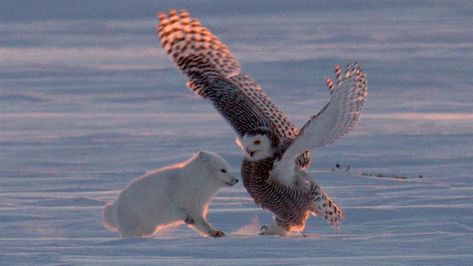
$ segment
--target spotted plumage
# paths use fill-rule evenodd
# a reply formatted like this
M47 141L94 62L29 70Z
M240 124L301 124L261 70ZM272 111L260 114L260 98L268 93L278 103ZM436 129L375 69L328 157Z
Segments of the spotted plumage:
M298 133L297 127L289 121L287 117L269 98L260 87L250 76L240 73L240 65L227 48L217 37L213 35L195 19L190 19L188 12L184 10L178 12L171 10L167 17L164 13L159 14L159 23L157 27L157 33L165 51L169 54L180 70L184 72L190 79L187 84L192 91L205 98L210 96L221 97L223 93L238 94L245 98L246 103L251 104L251 110L246 110L244 114L254 124L271 126L282 139L293 139ZM240 108L229 108L220 110L225 118L234 115L234 111ZM233 127L239 134L240 127ZM260 113L265 117L263 119L256 113ZM233 100L224 98L220 100ZM218 84L218 96L216 90Z
M241 66L225 45L196 19L191 19L185 10L178 11L172 10L168 14L160 13L157 34L164 49L180 70L188 76L187 86L190 90L211 102L238 134L238 142L245 155L241 170L245 188L258 205L274 214L275 223L266 228L265 233L285 235L292 230L302 230L310 213L324 217L332 226L338 226L343 219L343 214L340 208L321 190L319 185L304 170L309 166L309 151L314 148L328 145L349 131L355 124L367 93L365 75L356 64L352 69L348 65L343 74L340 67L336 66L336 82L325 79L332 99L317 115L314 115L300 131L269 98L251 77L241 72Z
M288 232L292 230L303 230L305 222L311 213L315 213L328 220L331 225L338 226L343 219L343 214L340 208L323 192L318 184L310 177L306 177L308 184L304 189L295 189L271 178L269 172L273 165L275 158L268 158L254 162L247 160L242 161L241 173L252 173L242 175L243 183L248 192L259 206L274 213L277 225ZM321 202L321 207L316 203Z

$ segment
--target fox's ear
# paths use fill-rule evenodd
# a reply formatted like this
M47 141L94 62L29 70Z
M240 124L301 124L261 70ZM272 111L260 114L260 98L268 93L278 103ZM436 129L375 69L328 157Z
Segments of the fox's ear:
M197 155L197 158L202 161L207 161L209 157L208 153L204 151L199 151Z

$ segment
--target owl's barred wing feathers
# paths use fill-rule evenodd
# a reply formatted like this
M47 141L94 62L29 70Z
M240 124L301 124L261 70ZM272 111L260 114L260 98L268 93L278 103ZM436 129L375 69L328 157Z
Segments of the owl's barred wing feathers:
M351 69L348 65L342 75L339 65L335 68L336 76L336 84L334 88L331 80L326 81L331 93L331 100L323 107L319 113L311 117L309 121L304 125L297 136L285 152L279 162L276 162L273 170L276 176L283 181L288 184L293 182L291 175L287 174L294 169L294 159L302 152L329 145L350 131L356 124L359 118L362 107L368 93L366 75L356 63Z
M193 86L197 86L199 88L213 88L210 90L199 90L200 95L206 98L210 99L215 108L222 114L225 119L233 128L240 137L250 130L259 127L269 127L270 123L267 118L262 114L258 108L239 88L240 87L230 79L216 77L212 75L207 75L196 81L193 82Z
M228 49L225 45L196 19L190 19L188 11L182 10L177 13L176 10L170 10L168 16L163 13L159 13L159 23L156 28L157 33L165 51L170 55L179 68L192 79L193 77L193 72L215 71L226 77L240 73L240 66ZM201 64L195 64L192 58L200 59L198 63L205 62L205 66Z
M177 12L171 9L167 15L159 13L159 23L156 28L161 44L180 70L184 72L189 78L187 85L191 90L204 98L210 99L218 110L234 128L240 136L253 127L265 126L274 129L282 139L292 139L298 134L298 130L277 107L254 81L250 76L240 73L240 65L225 45L196 19L191 19L187 11L183 10ZM240 119L245 119L248 124L233 117L238 111ZM239 99L238 106L232 104L235 97Z
M303 127L293 144L289 149L296 151L298 146L304 146L304 150L327 146L331 144L353 129L360 116L362 108L368 93L366 75L361 69L357 63L351 69L348 64L342 77L339 65L335 68L337 83L336 87L332 90L332 96L330 100L317 115L313 116Z

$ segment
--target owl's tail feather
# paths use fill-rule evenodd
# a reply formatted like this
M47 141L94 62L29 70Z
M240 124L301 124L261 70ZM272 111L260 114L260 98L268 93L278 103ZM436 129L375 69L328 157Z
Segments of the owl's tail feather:
M324 218L332 227L338 228L341 224L344 219L344 215L342 210L337 205L325 192L321 190L320 186L318 186L319 193L312 203L311 210L317 215Z

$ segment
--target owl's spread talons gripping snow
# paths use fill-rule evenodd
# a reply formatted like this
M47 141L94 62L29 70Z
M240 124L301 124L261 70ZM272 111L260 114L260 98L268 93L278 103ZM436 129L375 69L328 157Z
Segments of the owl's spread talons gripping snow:
M255 81L249 76L240 72L241 66L225 45L196 19L191 19L187 11L170 10L167 14L159 13L159 22L156 28L159 39L164 49L180 70L188 76L187 86L190 90L211 102L238 134L237 142L245 155L241 169L244 186L257 205L274 213L274 223L264 228L263 234L287 235L292 231L302 231L310 214L317 214L334 227L338 227L344 218L342 211L305 171L309 164L309 150L329 145L351 130L359 118L361 109L367 96L367 87L366 76L358 65L347 66L343 72L338 65L335 69L335 82L328 78L324 79L330 92L330 101L299 130L269 98Z

